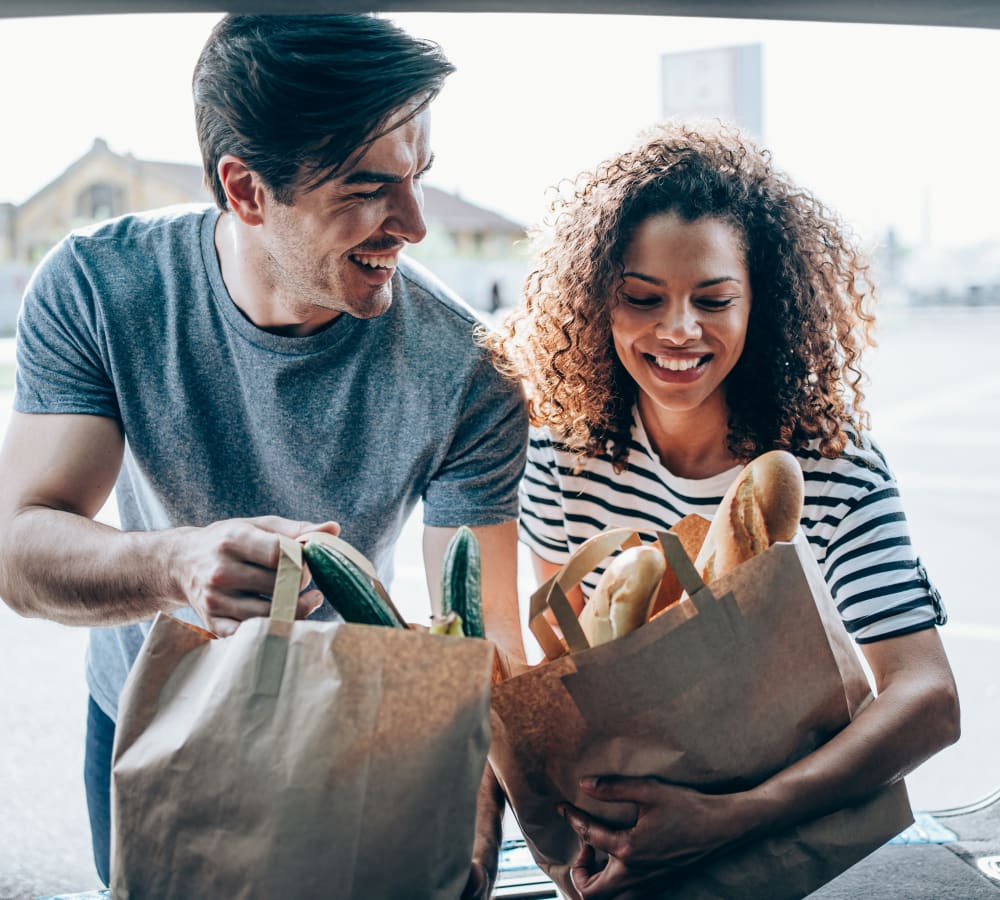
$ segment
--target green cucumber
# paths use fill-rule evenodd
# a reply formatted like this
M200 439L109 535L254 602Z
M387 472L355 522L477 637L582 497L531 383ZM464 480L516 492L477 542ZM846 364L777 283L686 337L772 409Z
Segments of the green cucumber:
M454 612L462 619L464 635L471 637L485 638L482 614L481 585L481 567L479 543L472 531L466 526L461 526L451 538L446 549L442 566L442 616Z
M346 621L352 623L404 628L408 627L383 600L364 573L352 562L336 549L317 542L310 541L303 546L303 553L317 587Z

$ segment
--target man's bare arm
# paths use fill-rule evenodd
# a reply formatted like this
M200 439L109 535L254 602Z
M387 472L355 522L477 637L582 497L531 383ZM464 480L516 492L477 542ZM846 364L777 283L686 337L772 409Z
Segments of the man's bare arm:
M11 608L25 616L48 618L68 625L105 626L146 619L157 612L192 605L207 625L220 634L231 633L242 618L267 614L278 555L277 532L293 536L319 526L335 531L333 524L317 525L271 517L226 520L203 528L177 528L156 532L126 532L92 521L112 491L123 458L124 440L114 419L88 415L32 415L13 413L0 454L0 595ZM319 597L303 595L300 616L316 606Z

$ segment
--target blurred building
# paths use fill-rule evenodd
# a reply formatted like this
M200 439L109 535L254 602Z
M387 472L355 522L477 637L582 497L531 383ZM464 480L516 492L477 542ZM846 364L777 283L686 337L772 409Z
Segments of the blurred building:
M737 125L759 141L764 141L762 74L762 45L751 44L667 53L661 55L661 116L665 119L691 120L717 118Z
M899 280L908 302L912 305L954 305L975 306L1000 305L1000 242L985 242L967 246L950 248L921 246L909 252L899 267Z
M20 205L0 202L0 335L12 333L21 296L32 271L48 250L72 229L129 212L192 202L212 202L198 165L145 160L112 151L104 140L98 138L84 155ZM428 238L410 252L416 258L423 258L448 285L472 305L484 311L516 298L527 267L522 246L526 229L520 224L444 191L425 185L425 215L428 225Z

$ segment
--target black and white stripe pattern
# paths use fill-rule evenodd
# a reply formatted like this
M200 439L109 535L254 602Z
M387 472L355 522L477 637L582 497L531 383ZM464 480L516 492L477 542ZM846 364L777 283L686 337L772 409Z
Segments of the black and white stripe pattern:
M811 445L797 454L805 476L805 500L801 527L816 557L847 630L858 643L872 642L944 623L946 618L941 600L914 552L896 484L884 457L869 436L856 436L838 460L826 459ZM557 443L546 429L532 429L525 475L521 487L520 539L541 558L561 565L582 542L606 527L628 527L640 533L646 541L655 541L655 531L667 529L692 512L710 519L739 468L702 480L679 478L664 468L649 443L638 415L633 425L626 471L616 474L607 455L587 460L578 472L576 455ZM583 581L584 594L590 595L600 574L600 568Z

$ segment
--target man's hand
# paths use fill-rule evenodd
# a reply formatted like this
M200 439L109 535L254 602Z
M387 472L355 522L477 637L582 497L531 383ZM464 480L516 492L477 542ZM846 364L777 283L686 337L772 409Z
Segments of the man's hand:
M602 777L581 779L580 786L587 794L601 801L636 804L637 812L635 823L626 827L612 826L569 804L561 805L560 811L577 833L584 845L571 870L573 882L585 900L625 897L630 889L648 889L669 880L675 870L695 861L737 837L729 812L732 797L707 795L691 789L668 784L654 778Z
M341 528L335 522L311 523L270 516L225 520L200 528L178 528L170 564L184 601L197 612L207 628L220 636L230 636L244 619L269 615L271 595L280 554L278 536L282 535L293 538L310 531L324 531L337 536ZM323 598L319 590L310 590L299 595L296 611L296 618L305 618L322 603ZM309 582L308 570L303 566L302 588Z

